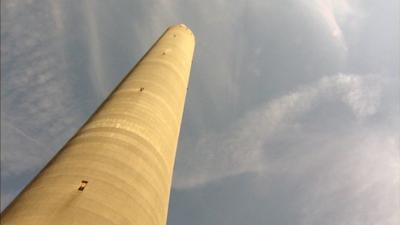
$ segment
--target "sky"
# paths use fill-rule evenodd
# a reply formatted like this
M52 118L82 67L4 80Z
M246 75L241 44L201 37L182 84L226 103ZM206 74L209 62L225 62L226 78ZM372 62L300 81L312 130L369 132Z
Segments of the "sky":
M263 225L267 224L282 225L400 225L400 53L399 2L395 0L376 1L368 0L197 0L119 0L109 1L75 0L33 0L19 1L1 0L1 207L2 211L77 130L167 27L173 24L186 23L196 35L196 46L175 167L169 208L168 225Z

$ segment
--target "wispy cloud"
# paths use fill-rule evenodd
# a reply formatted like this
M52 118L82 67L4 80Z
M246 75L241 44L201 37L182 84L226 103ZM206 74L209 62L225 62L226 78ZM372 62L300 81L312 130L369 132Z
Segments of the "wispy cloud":
M341 101L349 107L357 118L361 120L375 113L380 101L380 85L377 76L371 75L366 76L341 74L333 76L323 77L317 82L302 87L285 95L272 100L249 112L242 118L222 133L209 133L203 136L193 143L193 140L186 140L183 144L180 152L182 161L178 161L178 168L182 169L176 171L175 184L177 188L185 188L203 184L224 177L247 172L257 172L269 170L263 158L263 147L273 135L279 132L291 123L295 123L296 119L314 107L318 107L318 102L322 99L336 99Z
M339 45L345 50L347 51L348 47L345 39L345 35L343 30L342 25L351 22L353 25L356 20L356 14L360 14L359 8L355 9L354 5L355 5L357 1L341 0L314 0L312 1L303 1L304 4L316 12L316 14L323 18L324 23L330 34L332 38L336 40Z
M10 123L6 121L4 121L6 127L8 127L14 130L20 135L21 135L28 140L32 142L41 147L43 147L43 144L41 143L36 139L30 136L20 129L14 126Z
M77 97L74 88L74 81L71 77L69 66L66 59L64 18L62 12L62 6L60 1L34 1L19 2L7 1L2 2L2 11L6 11L7 17L2 17L1 68L2 72L1 81L1 141L1 169L2 189L1 193L2 209L22 187L20 185L29 181L37 170L46 163L55 152L71 134L83 117L80 110L75 108L76 103L72 100ZM43 11L51 13L43 15Z
M51 3L31 1L32 2L20 2L15 4L2 3L2 7L7 8L7 18L2 23L6 29L2 31L2 65L2 88L1 92L2 102L2 129L6 132L2 132L2 167L2 175L7 176L20 174L38 166L39 162L44 163L56 149L55 146L62 144L55 140L55 136L62 137L72 132L71 125L81 120L81 114L75 110L72 100L74 96L73 81L69 79L68 65L65 58L63 34L65 33L59 2L55 1ZM53 14L54 20L49 20L42 16L41 11L32 10L30 14L24 14L23 10L36 7L48 7ZM47 143L45 147L40 143Z
M180 148L174 179L175 188L190 193L210 187L228 188L222 185L228 176L243 182L240 174L252 174L251 179L246 179L246 192L272 203L264 205L277 205L300 224L317 224L334 225L339 224L360 225L387 224L393 225L399 223L398 211L400 207L400 168L399 117L387 111L382 102L387 97L385 91L390 81L379 75L340 74L323 77L318 81L303 85L289 93L266 102L249 112L236 123L224 131L205 134L198 140L186 140ZM286 192L285 198L275 196ZM346 111L350 112L344 116L340 114ZM242 204L234 201L226 200L235 204ZM288 189L296 192L286 193ZM383 113L385 118L378 119ZM325 106L332 112L326 112ZM277 187L285 188L281 192ZM292 214L293 206L296 213ZM287 200L291 202L280 202Z
M105 67L103 67L104 63L102 55L103 54L100 40L100 36L99 29L96 16L95 14L96 10L94 8L93 2L89 0L84 0L82 4L84 8L84 14L86 18L86 21L88 29L88 40L90 52L90 62L91 64L89 72L89 77L92 84L93 88L100 99L105 97L107 95L106 90L105 76L103 72Z
M258 183L243 184L259 196L268 192L270 178L293 180L298 187L291 197L304 200L299 208L303 217L299 224L399 224L399 219L395 214L399 208L399 181L398 124L398 118L388 118L383 124L379 119L382 113L382 94L387 88L379 75L338 74L317 79L318 74L336 74L339 55L348 48L348 28L356 23L361 8L356 7L357 1L342 0L282 1L243 1L233 4L228 0L203 2L189 1L121 1L117 4L87 0L83 2L45 1L2 1L2 12L7 11L8 16L2 22L2 58L2 125L2 169L3 178L17 177L43 165L80 123L85 115L80 114L83 104L78 90L87 77L98 97L105 96L105 87L110 83L103 73L112 67L109 58L119 59L116 53L109 52L111 40L124 40L121 45L142 54L168 25L179 22L188 23L195 32L197 39L197 46L186 110L198 113L184 115L194 126L187 130L196 135L181 133L183 143L178 154L174 182L175 187L182 191L195 190L228 177L249 173L255 176ZM72 77L65 50L78 51L89 68L79 68L79 63L73 65L80 71L87 69L90 76L83 78ZM79 37L66 31L75 31L68 22L75 14L86 31ZM330 118L322 113L335 117L347 112L345 121L351 123L343 130L334 130L338 126L325 127L324 121L343 123L342 118ZM2 207L17 193L11 183L10 188L2 190ZM299 5L307 6L306 16L302 15ZM73 50L77 46L86 46L88 50ZM286 209L294 206L286 202L282 206ZM64 37L71 39L68 46L64 43ZM109 29L122 25L123 29ZM333 110L332 115L322 110ZM230 117L220 123L222 117ZM300 83L305 85L292 88ZM81 60L80 55L73 60ZM320 109L328 105L328 109Z
M14 126L10 123L2 119L2 123L5 124L2 130L2 135L5 140L2 141L1 164L1 175L3 179L4 179L10 176L16 176L27 171L34 169L34 170L46 160L46 157L42 156L49 154L48 147L45 147L43 143L27 134L20 129ZM35 149L40 149L43 151L35 151Z

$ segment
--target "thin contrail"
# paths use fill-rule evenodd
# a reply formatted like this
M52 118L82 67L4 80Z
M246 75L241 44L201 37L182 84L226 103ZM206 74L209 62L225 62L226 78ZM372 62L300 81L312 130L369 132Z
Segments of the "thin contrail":
M16 131L24 137L38 145L42 147L44 147L44 145L42 144L36 139L25 133L25 132L11 124L10 122L5 122L6 124L6 126L8 126Z

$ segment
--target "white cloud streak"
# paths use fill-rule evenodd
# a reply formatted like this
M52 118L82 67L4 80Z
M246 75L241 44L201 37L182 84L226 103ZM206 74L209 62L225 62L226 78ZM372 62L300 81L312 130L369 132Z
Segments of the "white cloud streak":
M107 95L104 74L102 71L104 71L103 64L103 60L102 56L103 52L100 50L102 49L100 39L99 29L94 9L95 5L92 1L88 0L84 0L82 4L84 8L84 14L86 21L88 25L88 41L90 48L90 55L91 65L89 73L89 77L92 84L93 88L96 92L97 96L101 99Z
M16 5L6 2L3 6L7 11L7 19L1 23L7 28L1 32L4 39L2 43L2 70L6 72L1 76L2 90L2 133L2 176L19 175L35 168L49 159L56 149L55 146L62 144L60 139L55 140L54 136L63 137L71 132L71 124L78 122L81 115L77 112L71 113L73 109L72 99L74 95L72 83L69 79L68 66L65 58L63 34L65 33L59 1L55 1L50 4L34 1L29 2L20 2ZM27 14L21 13L26 9L37 7L48 7L55 19L50 21L38 11ZM45 142L47 147L41 144Z
M323 77L318 81L301 87L292 92L267 102L255 109L248 112L243 118L222 133L208 133L196 141L186 140L179 151L174 180L175 188L187 190L200 187L227 177L248 173L256 175L248 186L256 195L267 199L271 194L268 190L272 177L278 177L297 185L292 201L302 206L299 210L299 224L319 224L334 225L338 224L359 225L368 225L379 224L390 225L399 224L400 220L398 213L400 209L400 168L399 119L398 115L386 119L384 124L368 125L382 111L381 106L385 84L385 78L377 75L338 74L338 75ZM353 122L342 133L317 125L321 129L316 132L302 128L301 118L310 113L317 117L314 110L330 102L341 102L343 109L335 109L339 112L349 110L354 115ZM286 140L290 142L283 148L274 149L276 144ZM268 158L280 151L278 158ZM323 120L336 121L325 116ZM292 207L291 203L287 202L287 207Z
M341 0L315 0L309 1L307 0L302 3L316 12L316 14L323 18L324 23L330 34L332 38L336 40L339 45L345 50L347 51L348 47L345 40L345 35L343 30L342 25L348 23L353 23L356 21L356 17L362 12L355 10L354 4L355 5L357 1Z
M359 121L374 114L379 106L381 88L377 76L369 75L364 76L339 74L334 76L324 77L315 83L301 87L297 90L268 102L249 112L242 118L223 133L209 133L203 136L193 143L193 140L184 140L177 163L177 168L182 168L176 171L174 183L177 188L188 188L203 184L218 179L247 172L262 172L269 169L263 158L263 147L274 134L282 131L285 127L295 122L297 118L316 106L321 99L339 99L348 106Z
M247 173L254 173L261 176L269 172L275 164L286 164L286 169L301 168L292 166L297 163L306 166L325 163L327 159L336 160L337 164L320 173L323 177L313 183L309 193L304 196L310 203L303 211L303 224L317 224L332 212L337 215L337 224L399 224L399 218L395 213L400 209L399 202L392 199L399 199L399 150L398 136L391 128L371 130L367 126L361 129L364 138L335 136L330 137L318 154L302 156L292 160L273 162L266 158L267 146L278 136L284 135L287 130L298 125L300 118L323 103L340 100L354 115L355 121L361 124L378 113L383 89L380 76L366 75L339 74L322 78L318 81L303 86L289 93L262 104L249 112L226 130L219 132L210 132L197 139L186 139L178 154L174 184L179 190L197 187L226 177ZM25 9L19 4L35 4L39 1L22 2L6 1L8 16L25 15L26 21L12 25L2 21L2 25L8 25L6 37L7 46L2 42L2 65L12 66L11 61L18 59L17 65L30 65L24 69L16 65L8 75L7 85L16 90L7 92L5 118L10 120L6 136L12 148L2 149L2 176L7 177L24 173L42 164L52 153L49 149L58 150L49 144L55 136L69 136L71 125L80 120L73 116L77 110L71 110L71 85L66 77L57 75L65 72L66 63L63 55L55 52L54 36L63 37L65 29L60 1L52 1L49 5L53 20L39 20L41 10L25 14L12 10ZM201 64L205 81L211 80L214 84L199 85L212 95L213 106L226 110L221 102L231 101L235 104L240 91L239 73L231 69L240 66L244 43L238 43L236 32L238 18L243 18L241 7L232 4L228 1L220 1L204 7L204 3L199 4L194 14L197 22L202 23L204 29L199 31L198 51L205 51L201 56L213 62ZM345 25L355 22L354 15L359 14L359 9L355 10L354 1L313 0L303 2L320 19L330 35L343 49L347 49ZM96 7L91 5L94 1L85 0L82 4L85 13L83 17L88 28L88 42L90 46L90 79L99 96L104 96L105 82L102 72L103 68L101 33ZM168 24L178 22L179 12L176 2L164 1L153 1L146 9L146 17L131 21L141 40L152 40ZM254 6L266 7L259 11L261 21L270 3L260 3ZM44 140L49 147L45 151L38 145L35 151L31 143L41 144ZM334 157L343 141L345 148L352 148ZM11 198L15 193L2 193L2 200ZM218 50L210 54L213 44L218 44ZM143 41L141 46L144 51L150 42ZM311 134L304 134L308 141L312 142ZM47 127L46 131L33 129ZM227 64L230 59L235 66ZM231 60L235 54L238 60ZM304 149L298 149L300 155ZM5 79L2 74L2 85ZM343 211L349 215L341 215Z
M42 155L49 155L48 147L46 147L38 140L25 133L25 132L6 121L1 120L3 124L2 135L7 139L2 141L1 164L1 174L2 178L6 178L12 176L16 176L28 171L37 169L47 159ZM43 151L37 151L34 149L40 149Z
M6 121L3 122L7 125L4 126L7 126L12 129L14 129L17 133L21 135L28 140L34 143L39 146L43 147L43 144L41 143L36 139L30 136L20 129L14 126L8 122Z

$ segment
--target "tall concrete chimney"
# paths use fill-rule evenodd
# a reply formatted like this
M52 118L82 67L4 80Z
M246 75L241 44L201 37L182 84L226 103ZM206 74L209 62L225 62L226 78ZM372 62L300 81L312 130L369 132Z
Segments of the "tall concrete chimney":
M166 31L90 118L38 175L3 212L1 220L2 225L149 225L165 225L166 221L174 162L195 42L194 34L184 24L169 27Z

